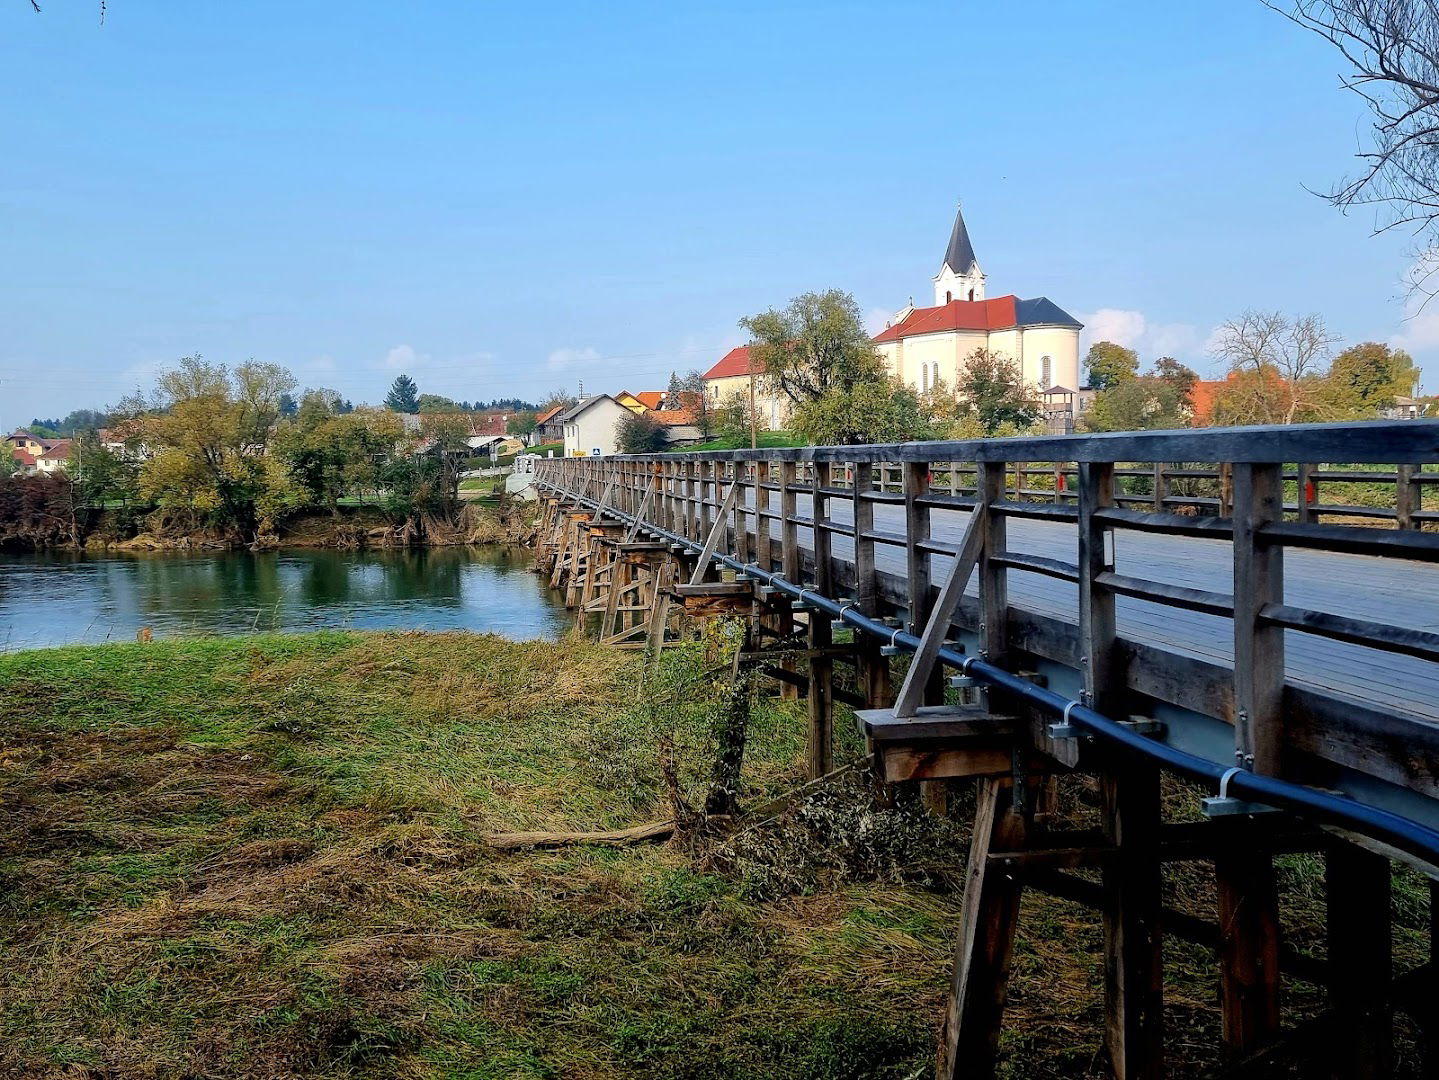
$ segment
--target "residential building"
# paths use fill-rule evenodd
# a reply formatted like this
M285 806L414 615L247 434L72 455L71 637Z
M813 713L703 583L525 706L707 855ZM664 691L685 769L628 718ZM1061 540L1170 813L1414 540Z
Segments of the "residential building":
M73 449L73 440L68 438L53 439L41 437L21 429L5 437L4 441L10 450L11 472L23 475L46 475L64 471L68 469Z
M531 437L531 445L537 445L554 442L562 442L564 437L564 427L559 418L568 406L558 405L540 413L537 417L535 430Z
M559 419L563 426L564 452L566 456L608 455L616 452L616 423L633 412L607 394L599 394L587 398L561 413Z
M934 307L905 306L875 338L876 348L892 373L923 393L939 383L954 388L964 360L980 348L1013 359L1019 366L1025 383L1038 388L1052 410L1051 430L1070 430L1075 411L1071 408L1068 422L1060 414L1079 389L1079 337L1083 324L1047 298L1022 299L1012 294L987 299L985 280L960 211L956 217L940 269L933 279Z
M750 345L735 347L704 374L705 391L708 396L710 409L721 407L737 395L745 404L749 402L753 384L754 401L759 425L770 430L782 428L788 421L791 411L791 404L787 396L773 391L768 387L762 364L754 355Z

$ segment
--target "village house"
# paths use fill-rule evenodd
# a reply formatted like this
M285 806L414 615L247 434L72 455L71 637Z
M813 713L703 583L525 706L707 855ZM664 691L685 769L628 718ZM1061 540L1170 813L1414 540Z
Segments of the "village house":
M704 385L711 409L719 408L738 396L747 408L752 391L758 426L771 430L783 428L789 419L793 405L786 395L772 390L764 374L763 364L754 356L750 345L734 347L704 374Z
M540 445L546 443L562 442L564 438L564 426L559 417L566 409L566 405L557 405L540 413L536 419L536 427L530 438L530 445Z
M52 439L40 437L21 429L5 437L5 443L10 448L11 473L22 475L47 475L65 471L69 468L73 447L73 440L68 438Z
M564 455L571 456L609 455L616 452L616 423L633 412L609 394L599 394L587 398L561 413L559 419L563 427Z

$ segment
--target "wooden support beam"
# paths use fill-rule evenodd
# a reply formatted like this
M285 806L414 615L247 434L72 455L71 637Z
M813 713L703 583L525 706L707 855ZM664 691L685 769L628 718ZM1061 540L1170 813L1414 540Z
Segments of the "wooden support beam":
M1329 1061L1334 1080L1382 1080L1393 1073L1393 1020L1384 995L1375 991L1393 979L1390 902L1391 868L1387 858L1340 840L1329 847L1326 859L1327 925L1329 965L1329 994L1331 1006L1344 1018L1345 1036L1336 1040Z
M872 617L878 614L879 591L874 541L868 538L874 531L874 505L868 498L873 486L873 463L857 462L852 465L852 509L856 607L859 612ZM888 660L880 653L880 644L867 635L856 635L861 647L859 671L862 695L870 708L889 706L893 699Z
M1028 820L1014 808L1011 781L988 777L979 781L970 856L966 873L959 940L949 999L940 1037L935 1075L938 1080L952 1080L957 1077L987 1080L995 1075L996 1059L1022 893L1021 879L996 869L987 859L990 851L1010 851L1025 848L1030 828Z
M1245 842L1240 825L1229 848L1217 856L1215 861L1220 939L1218 949L1223 1042L1227 1058L1242 1059L1273 1039L1279 1030L1280 938L1276 884L1272 856L1266 851L1256 851Z

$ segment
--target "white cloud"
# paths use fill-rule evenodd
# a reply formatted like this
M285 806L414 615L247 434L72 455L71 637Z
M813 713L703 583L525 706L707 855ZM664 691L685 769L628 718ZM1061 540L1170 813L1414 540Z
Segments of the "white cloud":
M1104 308L1080 318L1085 325L1084 337L1086 346L1094 341L1110 341L1129 348L1136 348L1146 331L1146 318L1141 312L1121 309Z
M405 369L413 369L421 366L428 360L428 356L417 353L413 346L406 344L402 344L394 347L389 350L381 363L382 367L392 370Z
M592 347L575 348L571 347L562 347L551 352L547 358L546 364L548 369L555 372L564 371L578 364L591 363L600 359L600 353Z
M1182 359L1204 353L1207 347L1199 330L1190 323L1153 323L1140 311L1124 309L1105 308L1079 317L1085 324L1081 345L1083 352L1096 341L1111 341L1137 351L1145 365L1162 356L1172 356Z

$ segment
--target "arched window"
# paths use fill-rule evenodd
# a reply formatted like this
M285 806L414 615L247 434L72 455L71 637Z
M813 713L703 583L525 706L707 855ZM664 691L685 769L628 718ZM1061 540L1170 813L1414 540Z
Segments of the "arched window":
M930 383L929 381L930 375L930 365L923 363L921 364L922 384L922 391L928 391Z
M940 379L939 372L939 366L938 362L934 362L932 366L932 377L931 386L938 387Z
M1049 389L1052 382L1052 358L1048 355L1044 355L1041 360L1040 388L1045 389Z
M951 291L946 291L945 298L946 296L946 303L952 302L953 296Z
M969 289L968 297L969 301L973 302L975 298L975 291L973 287Z

